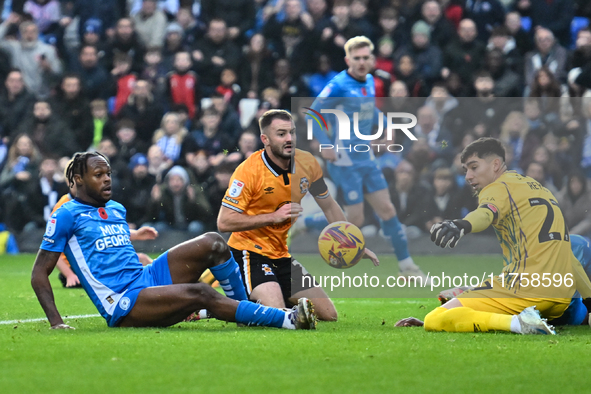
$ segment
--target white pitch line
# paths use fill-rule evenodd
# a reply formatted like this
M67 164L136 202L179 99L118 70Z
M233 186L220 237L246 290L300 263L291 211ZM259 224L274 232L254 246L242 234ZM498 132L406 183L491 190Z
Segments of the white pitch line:
M14 320L10 320L0 321L0 325L5 325L23 323L29 323L34 322L47 321L47 318L34 318L36 319ZM67 316L63 316L63 319L78 319L95 317L99 317L102 315L98 314L89 314L85 315L79 315Z

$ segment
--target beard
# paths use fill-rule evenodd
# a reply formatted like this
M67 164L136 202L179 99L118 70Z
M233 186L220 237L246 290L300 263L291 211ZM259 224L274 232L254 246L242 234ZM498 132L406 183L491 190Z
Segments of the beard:
M288 160L292 158L292 154L294 153L294 146L292 143L291 147L292 149L292 153L284 153L283 148L285 147L280 147L271 145L271 150L274 155L283 159Z

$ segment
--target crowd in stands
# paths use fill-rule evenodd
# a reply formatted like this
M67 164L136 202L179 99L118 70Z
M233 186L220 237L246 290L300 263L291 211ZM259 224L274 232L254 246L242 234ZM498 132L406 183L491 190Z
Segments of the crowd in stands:
M477 203L463 177L458 153L468 143L481 136L499 137L507 146L509 167L533 177L556 194L572 233L591 234L591 194L587 191L591 172L591 72L591 3L585 0L71 0L0 0L0 81L0 222L16 234L44 227L55 201L68 191L62 172L72 153L91 149L105 154L111 161L115 199L127 207L130 226L155 225L159 230L178 229L198 233L215 229L215 219L232 173L236 166L261 146L257 118L270 108L291 109L291 98L316 96L333 76L346 68L343 45L350 38L364 34L375 43L376 96L396 98L402 107L417 114L416 142L405 141L402 153L376 152L402 223L424 234L436 220L461 217Z

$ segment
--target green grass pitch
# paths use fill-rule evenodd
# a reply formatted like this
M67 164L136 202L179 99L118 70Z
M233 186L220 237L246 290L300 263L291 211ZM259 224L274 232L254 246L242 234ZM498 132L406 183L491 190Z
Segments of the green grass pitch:
M21 322L45 317L30 286L30 274L34 255L0 256L0 393L174 393L197 392L254 393L266 391L276 393L404 392L529 393L587 392L589 383L587 367L591 351L589 326L560 328L558 336L525 336L503 333L459 334L426 332L421 328L394 328L394 322L410 315L421 318L439 303L433 298L341 298L334 300L340 315L338 323L320 323L317 331L293 331L265 328L237 328L235 324L212 320L193 323L182 323L169 328L135 329L109 329L101 317L65 318L66 322L76 327L76 331L51 331L46 321ZM51 278L58 307L63 316L97 314L96 310L82 290L63 289L54 272ZM481 262L498 263L499 256L448 256L444 257L418 256L414 259L423 267L455 264L467 266ZM316 261L318 256L299 258L304 265ZM381 265L395 266L394 260L386 258Z

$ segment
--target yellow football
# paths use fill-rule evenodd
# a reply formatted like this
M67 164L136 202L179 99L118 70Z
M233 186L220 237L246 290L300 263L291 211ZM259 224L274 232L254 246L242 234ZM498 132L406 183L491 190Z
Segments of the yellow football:
M358 263L364 253L365 241L360 229L356 226L348 222L340 221L329 224L329 225L323 229L319 237L318 244L320 253L325 262L332 267L340 269L350 268Z

